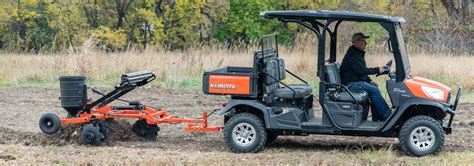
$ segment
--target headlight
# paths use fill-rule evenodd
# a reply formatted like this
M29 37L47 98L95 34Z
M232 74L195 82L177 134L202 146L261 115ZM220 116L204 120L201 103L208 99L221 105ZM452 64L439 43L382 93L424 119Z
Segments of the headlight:
M422 89L425 94L430 97L438 100L443 100L444 98L444 92L442 90L430 87L424 86L422 86Z

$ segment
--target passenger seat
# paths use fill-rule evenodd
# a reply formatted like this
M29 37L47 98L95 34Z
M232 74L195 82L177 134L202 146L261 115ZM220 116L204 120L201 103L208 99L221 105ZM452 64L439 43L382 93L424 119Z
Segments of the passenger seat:
M286 79L285 63L283 59L281 58L277 58L276 60L278 61L279 67L279 74L280 80L282 80ZM289 87L295 89L303 89L305 91L310 91L312 94L312 87L310 85L306 84L288 84Z
M265 82L264 91L266 94L266 102L272 102L276 97L286 99L293 99L293 97L296 99L300 98L304 98L312 93L312 89L305 86L293 85L289 88L284 86L280 86L278 82L285 78L285 75L280 73L285 72L284 67L279 64L284 64L284 62L277 59L273 59L265 63L266 65L264 72L268 74L265 78ZM277 80L273 79L276 78Z

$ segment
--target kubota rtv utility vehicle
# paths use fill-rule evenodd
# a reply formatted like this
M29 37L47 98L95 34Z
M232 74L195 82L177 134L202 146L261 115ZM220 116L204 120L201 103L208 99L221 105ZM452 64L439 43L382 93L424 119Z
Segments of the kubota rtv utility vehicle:
M450 134L452 122L461 92L459 87L454 103L450 100L452 93L450 88L438 82L412 75L401 28L404 18L353 12L315 10L317 11L299 10L297 11L269 11L261 13L261 17L268 19L276 19L282 22L298 23L312 31L318 40L317 65L317 75L319 79L319 91L314 93L308 83L285 68L285 60L279 57L276 37L272 35L266 36L262 39L262 49L254 53L253 67L227 67L205 73L203 80L203 91L208 94L228 95L232 97L218 113L224 116L225 125L223 131L226 145L235 153L257 152L279 135L298 135L319 134L361 136L398 137L402 148L408 155L421 156L438 153L443 147L445 134ZM392 107L392 113L387 120L380 122L371 121L367 118L370 103L368 93L364 91L352 91L340 83L339 68L336 57L338 27L344 22L372 22L377 23L386 30L389 37L388 47L393 56L396 72L391 71L391 60L384 68L390 79L386 80L386 86ZM313 99L315 94L322 109L322 116L315 116L313 109ZM300 80L303 84L285 84L284 80L290 75ZM326 49L326 39L329 39L329 50Z
M82 124L80 138L81 144L100 145L107 137L110 131L105 120L120 118L138 119L131 129L139 136L152 140L156 138L161 124L186 123L185 131L191 132L200 131L219 131L223 128L225 143L232 151L238 153L257 152L280 135L297 135L320 134L362 136L398 137L402 148L410 155L419 156L438 153L443 146L445 134L450 134L452 122L461 93L460 87L452 104L451 101L452 90L443 84L423 78L412 76L404 43L400 24L404 22L404 18L352 12L328 11L316 10L318 11L273 11L260 13L263 18L298 23L314 32L318 40L317 67L317 75L320 81L317 100L322 108L322 116L315 116L313 109L313 91L307 82L286 69L284 60L279 57L276 36L272 35L263 37L261 50L254 52L253 67L227 67L203 73L203 91L208 94L221 95L230 95L231 99L217 112L224 117L224 127L208 125L207 117L213 113L203 112L200 119L179 118L171 115L163 108L153 108L138 101L127 101L119 98L131 91L147 84L157 78L152 71L133 72L122 75L120 82L113 90L105 94L93 89L93 92L103 96L96 100L88 99L86 80L84 76L60 76L61 104L68 113L67 117L61 119L58 115L51 113L44 114L40 119L39 126L44 134L53 134L59 131L62 126L70 124ZM386 121L376 122L368 120L369 100L368 93L363 91L352 91L340 83L339 66L336 61L337 35L339 25L345 21L362 22L376 22L387 31L389 38L388 46L393 54L396 72L391 72L391 59L384 68L390 79L386 81L387 91L391 101L392 113ZM303 84L284 84L287 74L299 79ZM122 100L129 105L110 105L114 100ZM326 38L330 38L328 54L326 52Z

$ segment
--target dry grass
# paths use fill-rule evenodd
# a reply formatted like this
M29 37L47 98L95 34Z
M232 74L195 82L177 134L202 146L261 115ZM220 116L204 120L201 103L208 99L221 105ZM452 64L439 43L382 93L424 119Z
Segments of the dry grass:
M204 70L210 70L229 65L232 66L251 66L253 53L249 50L235 52L222 49L199 49L183 52L151 51L133 51L122 53L106 53L94 52L60 55L39 55L17 54L4 54L0 56L0 82L12 84L16 85L33 81L53 82L57 80L58 76L65 75L83 75L87 76L89 80L97 81L112 80L117 80L119 75L125 72L148 69L156 72L159 77L160 82L170 81L171 82L178 82L189 79L199 79ZM474 67L474 57L470 56L411 54L410 59L413 74L434 79L440 81L449 85L453 85L459 81L463 81L464 87L470 89L474 89ZM287 68L303 77L312 81L316 81L316 57L314 52L283 49L280 54L286 59ZM369 66L383 65L390 57L387 55L372 55L368 54L367 58ZM338 60L342 60L342 55Z
M109 86L117 81L121 73L140 70L151 70L158 74L158 81L154 82L170 87L200 87L201 76L204 71L215 69L225 66L252 66L253 51L259 49L255 47L228 50L224 48L212 47L195 48L187 51L177 51L173 52L156 50L132 51L117 53L106 53L94 50L94 43L92 39L85 42L79 53L68 53L51 55L3 53L0 54L0 85L7 86L29 85L35 83L50 85L55 85L59 76L64 75L86 75L90 81L99 84L105 84ZM474 57L470 55L432 55L425 53L411 53L410 60L413 74L437 80L454 88L460 80L466 89L474 90L474 67ZM297 39L296 47L290 49L280 48L280 54L286 61L287 68L313 83L317 83L316 70L316 42L310 35L299 35ZM369 54L366 58L369 66L382 66L391 57L384 50L383 45L368 50ZM345 49L339 49L338 54L338 61L342 60ZM382 83L385 78L381 77L376 80ZM342 44L339 48L346 48Z

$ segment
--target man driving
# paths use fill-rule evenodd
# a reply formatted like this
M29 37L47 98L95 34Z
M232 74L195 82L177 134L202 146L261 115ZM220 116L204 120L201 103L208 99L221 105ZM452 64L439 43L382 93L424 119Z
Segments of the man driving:
M351 37L352 46L349 47L342 61L340 69L341 83L345 85L350 89L356 91L362 90L368 92L370 98L372 103L371 105L372 119L374 121L382 121L386 120L391 113L390 109L388 105L381 94L376 83L370 79L371 78L367 75L382 74L384 71L383 67L368 68L364 59L365 55L365 50L367 43L366 39L370 36L366 36L362 33L356 33Z

